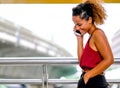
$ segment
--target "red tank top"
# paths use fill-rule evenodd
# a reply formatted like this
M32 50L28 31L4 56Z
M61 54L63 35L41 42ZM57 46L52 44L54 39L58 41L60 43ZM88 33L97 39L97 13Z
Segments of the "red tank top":
M91 69L95 67L102 59L102 58L98 51L93 50L89 45L89 39L88 42L87 42L85 47L83 51L83 53L81 57L80 64L79 62L80 67L84 70L87 69Z

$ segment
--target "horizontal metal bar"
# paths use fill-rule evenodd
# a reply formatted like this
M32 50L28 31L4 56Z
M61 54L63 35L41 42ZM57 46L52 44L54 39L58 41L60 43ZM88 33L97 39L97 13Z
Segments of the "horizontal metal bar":
M120 79L108 79L106 80L110 83L120 83Z
M0 84L42 84L42 79L0 79Z
M4 65L15 64L78 64L78 59L74 57L3 57L5 58L0 58L0 64L6 64ZM114 64L120 64L120 58L116 58L114 62Z
M71 79L48 79L48 83L51 84L76 84L78 81L79 80Z
M74 79L48 79L48 83L53 84L74 84L78 83L78 80ZM110 83L120 83L120 79L107 79L107 82Z
M120 66L120 58L115 58L114 61L115 64L119 64Z
M42 79L0 79L0 84L42 84ZM74 79L48 79L48 83L51 84L77 84L78 82L78 80ZM107 82L112 83L120 83L120 79L107 79Z
M77 58L73 58L71 57L72 58L68 57L70 58L62 57L18 57L20 58L16 57L18 58L12 57L14 58L7 57L9 58L4 57L6 58L0 58L0 64L6 64L4 65L15 64L77 64L78 62Z

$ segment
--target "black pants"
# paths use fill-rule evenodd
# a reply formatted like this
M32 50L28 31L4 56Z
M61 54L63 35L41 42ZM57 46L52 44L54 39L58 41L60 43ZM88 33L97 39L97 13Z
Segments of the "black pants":
M83 77L85 73L84 71L81 75L79 82L78 80L78 84L77 88L108 88L108 84L104 76L105 75L98 75L92 78L91 77L87 83L86 85L84 82L84 81Z

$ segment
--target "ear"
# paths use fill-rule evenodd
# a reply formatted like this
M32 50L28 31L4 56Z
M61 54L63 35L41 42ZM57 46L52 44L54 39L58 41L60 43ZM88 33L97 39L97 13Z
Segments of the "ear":
M88 19L88 23L91 24L92 22L92 17L89 17Z

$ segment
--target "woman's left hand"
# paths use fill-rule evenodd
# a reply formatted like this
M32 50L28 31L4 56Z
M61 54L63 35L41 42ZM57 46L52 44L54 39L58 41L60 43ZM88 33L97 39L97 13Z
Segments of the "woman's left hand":
M86 72L83 78L84 80L85 85L86 83L87 85L88 79L89 81L89 77Z

